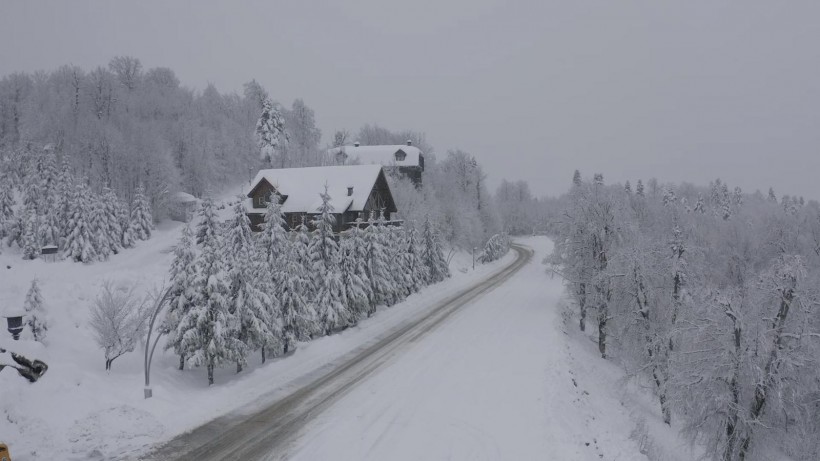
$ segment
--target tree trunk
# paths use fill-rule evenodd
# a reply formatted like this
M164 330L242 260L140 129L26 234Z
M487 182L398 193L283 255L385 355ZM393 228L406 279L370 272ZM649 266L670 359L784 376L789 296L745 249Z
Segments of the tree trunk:
M184 365L185 361L184 355L180 354L179 369L180 371L184 369Z
M242 369L242 365L241 361L237 361L236 363L237 367L236 368L236 372L237 374L241 372L243 368Z
M599 350L603 359L606 359L606 338L607 334L606 329L608 312L608 308L606 303L602 303L600 307L598 322L599 330L598 344Z
M266 348L263 344L263 346L261 349L261 355L262 363L263 365L266 361Z
M767 395L771 389L771 385L775 378L777 371L774 367L779 355L778 353L783 345L783 331L790 307L794 297L794 291L796 287L796 280L793 276L791 279L791 287L782 290L781 295L781 304L777 315L772 325L775 333L772 350L764 368L764 372L761 380L756 383L754 397L750 414L750 420L752 424L756 424L764 412L767 401ZM739 461L744 461L751 441L752 434L748 431L746 431L742 440L738 457Z
M585 332L586 314L586 283L581 282L583 283L579 283L578 294L579 298L580 320L579 325L580 331Z
M213 375L214 367L212 360L209 360L209 362L207 366L207 370L208 382L209 386L214 384L214 379Z
M286 340L284 343L283 354L287 354L289 349L289 341Z

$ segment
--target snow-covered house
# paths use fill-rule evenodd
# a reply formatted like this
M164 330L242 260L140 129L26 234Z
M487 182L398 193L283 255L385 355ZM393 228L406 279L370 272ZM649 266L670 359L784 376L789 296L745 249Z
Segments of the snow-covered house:
M293 230L306 218L306 222L310 224L310 217L317 214L322 201L320 195L327 189L336 218L335 232L340 232L354 225L357 219L367 220L373 212L380 212L389 223L398 223L391 220L391 215L398 211L381 165L367 165L351 165L260 170L255 177L247 194L248 200L246 206L254 230L259 230L259 225L263 222L268 202L274 191L281 197L282 208L288 228Z
M408 140L406 145L383 145L361 146L358 142L351 146L342 146L330 149L329 156L339 164L354 162L362 164L373 164L382 165L387 172L405 176L413 181L419 187L422 182L422 174L424 170L424 156L422 151Z

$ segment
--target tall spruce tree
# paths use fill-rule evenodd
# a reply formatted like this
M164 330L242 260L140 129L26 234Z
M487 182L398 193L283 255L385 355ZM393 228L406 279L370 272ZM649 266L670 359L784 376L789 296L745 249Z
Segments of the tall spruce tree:
M342 276L342 282L344 302L350 312L352 321L356 321L361 318L366 316L369 310L372 296L372 288L367 273L367 265L365 244L362 229L357 225L349 229L347 237L340 242L340 268Z
M368 271L367 274L371 284L372 295L370 307L367 313L368 317L374 313L377 305L383 304L388 306L392 299L392 280L390 255L385 247L378 228L378 222L372 216L364 233L364 237L367 267Z
M253 247L252 233L248 216L243 201L244 197L240 197L233 209L233 215L229 224L226 245L226 254L229 265L228 269L231 292L232 312L238 322L237 339L245 345L248 351L261 349L263 364L266 358L265 354L266 348L277 343L280 335L280 327L267 308L275 302L265 290L261 277L263 273L261 261ZM237 359L237 372L241 372L243 365L247 362L244 356Z
M131 212L131 225L135 238L142 240L146 240L150 238L153 227L153 221L151 207L147 197L146 197L144 187L141 185L136 188L134 199L133 208Z
M191 229L186 225L183 229L180 237L174 249L174 259L169 270L170 280L170 295L163 328L168 334L165 349L172 349L180 358L179 369L183 370L185 361L185 352L182 347L185 330L180 328L181 323L188 313L197 295L195 290L196 272L195 260L196 256Z
M35 207L34 202L29 202L25 207L22 217L22 228L20 240L20 245L22 249L23 259L30 260L35 259L40 255L39 232L39 221Z
M437 283L450 276L449 268L446 262L439 242L438 235L428 217L425 221L423 232L422 260L427 267L429 275L429 283Z
M76 262L81 262L88 263L96 260L98 256L94 246L94 239L91 226L89 222L91 218L91 209L90 192L82 182L75 185L74 190L71 196L71 205L69 218L67 224L67 232L64 248L65 256Z
M194 283L195 295L190 309L182 319L179 328L182 332L180 347L181 353L187 357L186 362L191 366L206 366L209 386L214 383L213 370L227 361L235 363L246 355L246 347L237 337L237 321L231 310L231 293L230 284L225 265L225 257L217 223L212 226L202 229L201 240L202 251L195 260L196 272Z
M350 315L344 303L341 273L339 269L339 250L338 245L334 239L333 230L335 222L331 200L326 187L324 193L320 194L322 202L319 208L319 213L313 222L314 227L308 251L312 265L315 284L317 288L315 302L318 318L326 335L334 330L348 325Z

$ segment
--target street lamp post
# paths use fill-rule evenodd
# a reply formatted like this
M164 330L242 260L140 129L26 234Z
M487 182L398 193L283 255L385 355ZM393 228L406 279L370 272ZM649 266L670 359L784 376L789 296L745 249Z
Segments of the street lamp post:
M155 321L168 299L170 295L170 287L164 291L160 290L163 294L157 298L149 324L148 335L146 340L144 365L145 371L145 379L144 398L147 399L152 397L152 390L150 386L150 369L154 352L159 339L165 333L159 330L152 345L151 343L151 337Z

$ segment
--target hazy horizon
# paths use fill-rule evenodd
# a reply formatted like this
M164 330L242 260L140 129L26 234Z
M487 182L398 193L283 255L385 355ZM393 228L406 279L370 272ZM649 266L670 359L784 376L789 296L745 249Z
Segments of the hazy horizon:
M393 6L370 0L338 4L331 2L237 5L213 2L138 3L74 2L5 2L0 9L0 76L19 71L52 70L65 63L92 69L119 55L137 56L145 67L171 67L185 86L201 90L211 82L221 91L240 91L243 83L256 78L275 99L289 106L298 97L313 109L326 142L338 128L355 132L366 123L425 132L439 155L457 147L474 154L484 166L493 190L502 178L528 181L534 193L555 195L565 191L576 168L587 177L602 171L608 183L648 178L705 185L716 176L749 192L773 186L778 193L820 199L820 183L813 177L820 168L820 28L816 27L820 4L811 2L721 4L688 2L684 4L518 2L513 6L488 0L441 3L427 0Z

